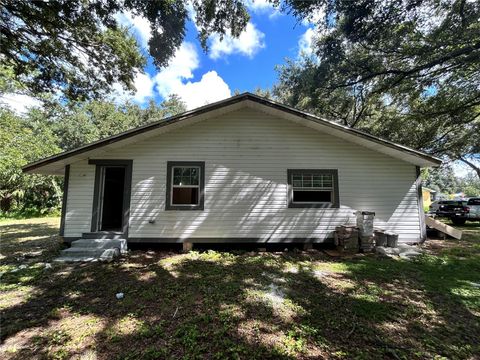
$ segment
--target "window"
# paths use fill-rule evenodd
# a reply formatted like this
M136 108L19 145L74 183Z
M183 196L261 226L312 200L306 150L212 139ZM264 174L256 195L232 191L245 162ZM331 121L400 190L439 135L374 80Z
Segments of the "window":
M468 200L467 205L480 205L480 198L472 198Z
M335 208L339 207L338 178L338 171L329 169L289 169L287 172L288 180L289 202L289 207L296 208L300 207L329 208Z
M205 162L167 162L167 183L166 206L166 210L203 210L204 204L204 174Z

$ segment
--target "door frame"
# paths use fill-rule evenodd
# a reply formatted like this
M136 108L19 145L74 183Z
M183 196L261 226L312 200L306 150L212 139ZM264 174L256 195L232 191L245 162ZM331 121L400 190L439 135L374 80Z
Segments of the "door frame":
M121 232L123 236L128 237L128 232L130 212L130 202L131 192L132 174L133 160L119 159L89 159L88 163L96 166L95 171L95 175L94 190L92 208L91 228L91 232L113 233L109 231L99 231L100 213L100 203L102 172L102 168L106 166L121 166L125 167L125 175L123 199L122 224Z

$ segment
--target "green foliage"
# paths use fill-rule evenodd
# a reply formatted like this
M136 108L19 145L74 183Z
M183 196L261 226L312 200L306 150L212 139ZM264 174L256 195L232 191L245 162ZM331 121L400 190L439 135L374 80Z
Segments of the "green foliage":
M56 143L56 139L51 129L41 126L34 120L21 118L8 110L0 109L0 159L0 197L1 211L7 211L16 209L26 210L30 208L34 208L41 212L52 210L58 206L61 196L61 185L62 180L52 176L30 175L23 174L21 170L22 166L43 157L56 153L60 150Z
M1 63L13 71L15 79L22 82L26 91L33 95L45 93L61 93L66 99L81 100L98 98L112 90L112 85L117 83L127 90L133 90L134 77L138 71L142 71L146 61L138 45L127 29L120 25L117 14L128 13L146 18L150 26L149 52L158 68L166 66L184 39L188 17L188 2L180 0L161 0L157 1L143 0L99 0L81 1L59 0L47 1L5 0L0 4ZM249 18L242 1L228 0L217 1L195 0L193 6L196 15L194 20L199 30L199 37L203 48L207 49L206 42L209 35L213 33L239 35L246 26Z
M18 115L7 109L0 109L0 156L2 160L0 166L0 196L2 216L21 216L27 214L40 215L58 211L61 203L63 178L49 176L24 174L20 168L29 163L65 150L69 150L99 139L114 135L132 128L185 111L185 105L178 96L172 95L158 106L152 101L145 110L132 103L117 104L103 100L96 100L88 102L73 102L68 105L55 103L51 103L40 109L31 109L26 115Z
M279 69L280 81L275 90L277 96L291 105L333 118L348 126L360 128L376 135L453 160L459 159L470 166L480 175L480 169L470 160L472 156L478 156L480 125L480 66L480 3L452 0L439 1L433 0L410 2L391 0L384 2L369 0L356 1L344 0L335 1L319 0L304 2L285 0L283 6L300 19L311 18L316 11L326 14L315 24L317 32L314 43L314 56L289 63Z
M468 174L467 176L462 179L461 178L460 185L461 191L463 191L464 192L466 197L480 197L480 179L476 176L472 174Z
M430 168L424 170L426 176L423 182L426 187L440 192L446 194L451 194L459 192L461 190L460 181L456 176L451 166L446 165L438 168Z
M186 110L184 102L176 95L172 95L159 105L158 107L152 99L147 108L143 109L137 105L128 102L119 104L103 100L96 100L89 102L74 103L69 106L65 106L58 104L44 110L41 115L49 128L50 127L58 139L60 148L64 150L69 150L93 141L111 136L135 127L147 124L151 122L160 120L169 116L175 115Z

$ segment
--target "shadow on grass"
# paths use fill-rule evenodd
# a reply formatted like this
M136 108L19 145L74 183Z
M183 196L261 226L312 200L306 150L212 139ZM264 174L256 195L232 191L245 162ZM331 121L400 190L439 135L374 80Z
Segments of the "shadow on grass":
M0 223L0 238L1 244L0 251L2 256L1 263L6 264L16 263L20 260L24 261L23 256L38 252L42 254L38 258L44 260L51 260L52 257L57 254L62 245L62 241L58 234L58 224L51 223L46 221L35 223L10 223L7 225Z
M460 358L472 356L480 350L476 341L480 336L478 317L480 305L465 289L465 284L472 281L480 281L478 257L465 260L427 257L413 263L370 257L339 262L327 261L321 255L265 254L255 256L213 252L178 255L149 252L135 252L126 261L114 264L91 264L78 267L62 267L39 275L34 282L35 292L27 301L4 309L2 316L2 340L29 329L52 328L32 337L11 358L18 359L47 356L69 357L93 350L99 359L124 358L138 359L175 358L337 358L423 358L437 355ZM78 340L72 341L76 326L67 323L83 317L92 318L98 326L91 334L93 342L78 346ZM14 284L22 274L11 274L2 281ZM124 292L126 297L122 301L115 298L116 292Z

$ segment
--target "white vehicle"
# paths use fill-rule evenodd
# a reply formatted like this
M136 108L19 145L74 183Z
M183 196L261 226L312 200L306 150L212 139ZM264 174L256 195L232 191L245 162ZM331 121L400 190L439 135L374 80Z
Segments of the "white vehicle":
M470 221L480 221L480 197L475 197L477 198L470 198L465 206L469 209L468 210L466 214L466 219Z

